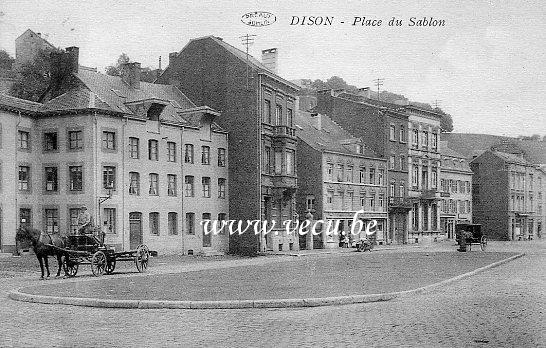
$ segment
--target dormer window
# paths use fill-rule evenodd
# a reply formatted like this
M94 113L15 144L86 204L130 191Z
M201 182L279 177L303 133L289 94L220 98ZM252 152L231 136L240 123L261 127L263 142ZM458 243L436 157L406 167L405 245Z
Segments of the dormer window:
M163 110L165 106L166 105L156 103L152 103L147 112L147 119L151 121L158 121L159 119L159 117Z

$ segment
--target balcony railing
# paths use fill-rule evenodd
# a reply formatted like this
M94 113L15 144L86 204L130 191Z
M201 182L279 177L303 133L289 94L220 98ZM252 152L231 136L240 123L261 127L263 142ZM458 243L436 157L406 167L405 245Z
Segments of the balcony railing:
M294 138L295 136L295 129L287 126L275 126L274 129L274 134L277 136L284 136Z
M389 196L389 207L398 207L411 209L412 207L412 200L406 197L399 197Z
M437 192L439 192L435 189L429 189L427 190L423 190L421 196L421 197L425 199L429 199L438 198L437 196Z

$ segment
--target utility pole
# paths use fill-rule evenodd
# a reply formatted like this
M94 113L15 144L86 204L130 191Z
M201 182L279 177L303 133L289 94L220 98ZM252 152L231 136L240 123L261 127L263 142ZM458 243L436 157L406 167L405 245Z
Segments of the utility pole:
M249 46L253 44L254 43L254 39L257 35L250 34L246 34L242 36L240 36L240 37L244 46L246 46L246 58L247 62L246 67L246 86L248 90L249 84L249 69L248 71L249 63Z
M378 78L373 80L375 85L376 87L377 85L377 100L380 100L380 85L381 87L384 83L384 78Z
M433 105L435 109L439 108L441 104L442 100L440 100L436 99L435 101L434 99Z

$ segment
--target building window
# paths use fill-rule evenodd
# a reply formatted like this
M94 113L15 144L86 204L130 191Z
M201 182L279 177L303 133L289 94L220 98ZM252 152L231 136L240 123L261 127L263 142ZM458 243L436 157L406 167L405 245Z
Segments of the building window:
M104 222L106 222L107 229L108 231L107 233L115 234L116 232L116 209L114 208L104 208Z
M399 142L406 142L406 136L405 129L403 125L400 126L399 135Z
M45 209L45 232L51 234L60 232L59 231L59 224L58 209Z
M106 131L102 131L102 148L106 150L114 150L116 149L116 145L115 132Z
M272 172L273 165L272 160L271 151L271 147L267 146L265 146L264 157L265 155L264 162L264 172L268 174Z
M29 191L30 189L30 167L28 166L19 166L18 180L19 184L19 190L25 191Z
M153 212L149 213L149 224L150 234L155 235L159 235L159 213L157 212Z
M70 208L69 211L69 233L72 234L77 234L78 232L79 225L78 220L80 209L78 208Z
M389 160L389 169L394 170L395 168L395 155L390 155Z
M412 218L412 223L413 229L414 231L418 230L418 203L414 203L413 205Z
M378 185L379 185L383 186L384 182L383 183L384 177L384 169L379 169L378 172Z
M20 208L19 213L19 218L20 226L25 227L32 227L31 213L31 209L27 208Z
M158 161L159 156L158 149L158 141L156 140L151 139L148 141L149 159L149 160Z
M338 182L342 182L343 180L344 165L338 164L337 169L337 180Z
M177 196L177 188L176 175L172 174L167 174L168 184L168 188L167 193L168 191L168 196Z
M332 181L333 179L333 164L329 164L331 163L327 164L327 179L328 181Z
M268 124L271 124L271 115L272 117L271 103L269 100L265 99L264 102L264 122Z
M422 180L421 185L422 183L422 189L427 190L429 189L429 185L428 178L429 180L428 173L428 167L424 166L422 168Z
M435 151L437 151L438 145L438 134L436 133L432 133L432 149Z
M363 145L359 144L357 144L356 147L356 152L360 154L363 154L364 153L364 149Z
M83 131L79 130L75 131L70 131L68 132L69 144L69 149L72 150L78 150L83 149Z
M190 213L186 213L186 219L185 217L186 223L186 232L187 234L194 235L195 233L195 213L188 212Z
M192 176L185 176L185 196L188 197L193 197L194 195L194 177Z
M279 175L282 174L282 152L278 150L275 150L275 174Z
M414 147L418 147L419 143L419 133L418 129L413 129L412 132L412 146Z
M191 144L185 144L185 163L194 163L194 146Z
M332 191L328 191L327 194L327 202L328 204L332 204L333 202L333 193Z
M293 123L293 110L289 108L287 108L287 125L288 127L292 127Z
M18 134L18 138L19 148L25 150L30 150L30 133L26 131L20 131L19 129Z
M422 143L422 147L427 148L428 148L428 141L429 133L426 131L423 132Z
M400 170L406 170L406 158L404 156L400 156L399 159L399 166Z
M113 166L104 166L103 169L103 188L106 189L110 189L115 190L116 186L116 168Z
M437 182L438 178L437 169L435 168L433 168L431 174L432 175L431 182L431 188L436 189L437 187Z
M306 201L306 207L307 211L314 211L315 209L315 197L311 195L312 196L307 196Z
M381 211L385 210L384 209L384 196L385 195L381 194L380 193L378 203L380 210Z
M218 219L218 224L219 228L221 228L219 232L217 233L220 235L224 235L227 228L226 226L222 227L223 225L223 220L224 222L227 218L227 214L225 213L219 213L218 216L217 221Z
M140 176L138 172L130 172L129 175L130 180L129 193L131 195L140 195Z
M204 165L209 165L210 163L210 147L206 146L202 146L202 154L201 163Z
M169 212L168 215L168 234L171 235L178 235L178 214L175 212Z
M58 148L58 137L57 132L47 132L45 133L44 134L44 151L56 151Z
M405 186L404 184L400 184L399 187L399 197L405 197Z
M353 180L353 167L349 166L348 166L346 171L345 172L345 181L351 183Z
M137 159L140 157L139 144L139 139L134 137L130 137L129 140L129 154L130 158Z
M69 166L69 183L70 191L82 191L83 189L83 183L82 166Z
M359 173L359 183L365 183L365 168L360 168Z
M370 168L369 173L369 184L375 184L376 182L375 174L375 170L374 168Z
M369 210L371 211L375 211L375 195L373 192L369 198Z
M286 174L289 175L294 175L295 173L294 166L295 154L294 150L287 150L286 153Z
M225 198L226 194L226 179L224 178L219 178L218 181L218 198Z
M170 162L176 162L176 143L174 142L167 142L167 161Z
M278 126L282 125L282 106L278 104L276 105L275 114L275 125Z
M395 182L391 182L393 183L390 183L389 188L389 192L391 197L394 197L396 195L395 186Z
M412 186L415 188L419 187L418 186L418 180L419 174L418 167L416 166L414 166L412 170Z
M54 192L58 191L58 168L56 167L45 167L45 190L49 192Z
M365 195L361 195L360 198L360 206L363 208L361 209L365 209L366 203L366 199Z
M395 125L390 125L390 140L392 141L396 141L396 132Z
M149 176L149 195L159 195L159 175L155 173L150 173Z
M227 166L226 165L226 150L223 148L219 148L218 151L218 166L223 167Z
M210 177L203 177L202 180L202 189L203 197L208 198L210 198Z

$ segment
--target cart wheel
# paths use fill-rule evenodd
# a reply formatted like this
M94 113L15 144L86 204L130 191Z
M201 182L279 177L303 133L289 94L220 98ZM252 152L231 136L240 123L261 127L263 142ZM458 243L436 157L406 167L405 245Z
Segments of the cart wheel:
M98 251L93 254L91 262L91 268L92 272L95 276L99 276L103 275L106 269L107 263L107 259L105 254L101 251Z
M149 250L147 246L143 244L138 246L134 257L136 267L139 273L140 272L145 272L147 268L148 264L149 256Z
M105 272L106 274L110 274L114 272L116 265L116 260L115 258L111 258L111 259L107 261Z
M482 235L480 243L480 247L482 251L485 251L487 244L487 239L484 235L483 237Z
M72 277L76 276L78 269L78 265L79 265L77 261L71 260L67 257L65 257L63 264L63 266L65 273L68 277Z

